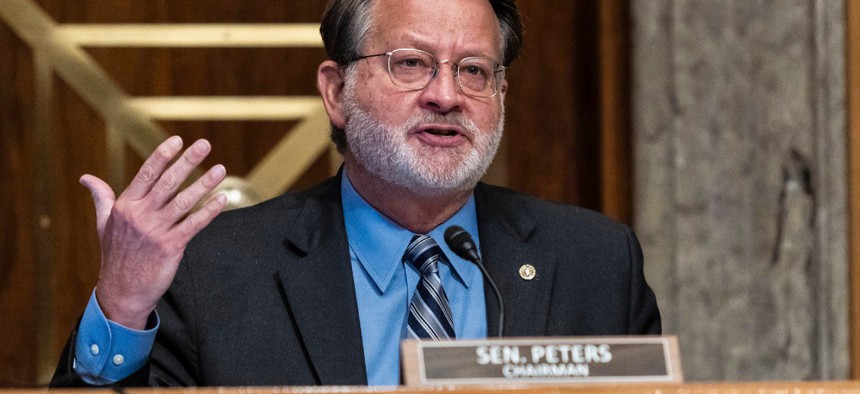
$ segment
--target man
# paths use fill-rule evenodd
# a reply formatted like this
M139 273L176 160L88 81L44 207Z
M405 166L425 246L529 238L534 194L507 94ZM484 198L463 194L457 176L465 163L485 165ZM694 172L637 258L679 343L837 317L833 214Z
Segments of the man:
M485 294L484 283L475 266L455 256L441 240L446 227L457 224L476 236L482 257L506 299L507 336L653 334L661 332L655 300L643 277L641 251L630 230L592 212L542 201L477 182L490 164L502 134L506 88L504 69L517 55L522 32L513 0L331 0L320 27L329 57L318 69L318 87L332 124L333 139L345 158L341 174L304 193L287 195L215 218L226 203L219 195L192 214L186 213L225 177L225 169L217 164L184 191L177 188L211 150L207 141L196 141L170 166L183 145L177 136L160 145L118 199L104 182L86 174L80 181L93 193L102 248L100 278L86 311L61 360L53 384L198 385L398 384L399 376L398 343L405 338L479 338L496 334L498 304Z

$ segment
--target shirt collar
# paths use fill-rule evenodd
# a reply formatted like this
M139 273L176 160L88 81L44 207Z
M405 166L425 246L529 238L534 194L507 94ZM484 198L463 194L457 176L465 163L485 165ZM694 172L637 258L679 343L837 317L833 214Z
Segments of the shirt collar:
M404 253L414 234L379 212L363 199L353 187L345 172L341 182L341 191L344 217L349 247L381 293L385 292L402 261ZM449 226L456 225L461 226L472 235L479 250L480 250L474 195L470 195L465 205L450 218L429 233L439 245L448 259L454 278L468 289L475 277L477 267L453 253L444 241L444 232Z

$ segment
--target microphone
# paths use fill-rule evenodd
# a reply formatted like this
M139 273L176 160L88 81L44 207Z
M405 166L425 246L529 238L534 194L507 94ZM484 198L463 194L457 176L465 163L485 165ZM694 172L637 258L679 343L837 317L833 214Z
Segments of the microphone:
M470 234L460 226L453 225L447 228L445 232L444 237L446 243L452 251L460 257L473 263L477 266L495 293L499 307L499 316L498 338L503 337L504 319L504 306L500 291L491 277L485 268L478 253L477 248Z

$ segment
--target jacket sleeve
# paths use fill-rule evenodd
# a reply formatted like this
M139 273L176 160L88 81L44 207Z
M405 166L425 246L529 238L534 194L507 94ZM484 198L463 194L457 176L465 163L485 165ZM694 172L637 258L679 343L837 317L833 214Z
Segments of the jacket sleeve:
M199 384L197 378L197 358L196 345L190 327L193 321L194 305L191 277L183 258L173 282L168 291L159 302L157 309L160 322L149 356L144 365L120 381L102 387L195 386ZM51 387L100 387L88 383L75 371L76 349L80 324L80 320L65 346L50 384Z
M641 247L636 237L628 227L624 226L627 240L630 263L630 300L628 324L628 334L633 335L653 334L657 335L661 334L661 319L654 293L645 280L643 254Z

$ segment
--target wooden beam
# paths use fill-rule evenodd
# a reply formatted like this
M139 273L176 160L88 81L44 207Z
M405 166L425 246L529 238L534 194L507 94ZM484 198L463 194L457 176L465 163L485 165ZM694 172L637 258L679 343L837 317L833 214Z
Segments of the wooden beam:
M304 24L65 24L57 27L57 32L69 41L84 47L204 47L208 48L221 47L322 47L318 23L306 23Z

